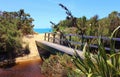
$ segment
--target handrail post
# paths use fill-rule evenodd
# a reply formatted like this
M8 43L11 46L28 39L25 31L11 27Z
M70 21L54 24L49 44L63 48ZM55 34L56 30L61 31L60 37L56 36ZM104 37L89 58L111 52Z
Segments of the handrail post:
M53 34L53 43L55 43L55 38L56 34L54 32Z
M50 38L50 33L48 33L48 43Z
M69 37L69 41L71 41L71 34Z
M62 34L60 32L60 45L62 45Z
M83 49L84 44L83 46L84 40L83 34L82 32L82 36L81 43L82 41L81 49Z
M100 40L103 45L104 43L103 44L104 40L101 38Z
M46 42L46 34L45 32L44 39Z

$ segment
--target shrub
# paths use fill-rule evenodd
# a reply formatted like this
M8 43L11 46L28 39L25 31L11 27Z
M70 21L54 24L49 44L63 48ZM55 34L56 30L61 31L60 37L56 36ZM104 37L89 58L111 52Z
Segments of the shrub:
M46 58L41 66L41 70L43 74L47 77L69 77L67 76L71 77L75 77L73 76L79 77L80 73L78 73L78 69L76 69L76 68L72 62L72 60L71 56L70 56L66 54L61 55L63 54L59 54L55 55L51 55L47 60Z
M98 53L93 55L94 54L90 54L89 50L87 50L87 45L85 45L83 51L85 52L84 55L84 59L83 59L79 56L78 56L76 52L76 54L73 58L74 63L78 69L82 71L86 76L87 77L120 77L120 52L115 53L117 52L115 52L114 43L115 42L111 41L111 49L109 54L106 53L105 49L102 44L99 38L98 40L98 48L99 46L98 51ZM114 34L120 27L120 25L118 28L114 30L110 38L111 40Z
M3 60L7 60L10 59L11 60L16 58L18 54L19 55L22 51L22 35L28 34L32 34L33 33L33 29L34 25L32 25L32 23L33 19L31 18L29 14L25 13L23 9L19 10L21 11L15 12L7 12L5 11L0 13L0 55L4 55L1 57L0 56L0 60L3 61L2 57L3 58L5 59ZM28 51L27 54L29 53Z

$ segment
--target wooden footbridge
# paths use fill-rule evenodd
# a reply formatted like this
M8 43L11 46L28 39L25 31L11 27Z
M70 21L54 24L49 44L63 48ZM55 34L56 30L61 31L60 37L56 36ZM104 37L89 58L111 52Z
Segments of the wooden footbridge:
M93 50L98 49L98 45L96 43L97 39L99 38L102 43L104 43L104 47L107 52L111 50L110 45L111 40L114 44L115 42L115 51L118 52L120 51L120 38L113 38L111 39L107 37L93 36L86 36L84 35L80 36L82 35L70 34L64 34L64 36L59 33L45 33L44 40L45 41L36 41L37 46L46 50L52 53L59 52L66 53L70 55L73 55L75 50L81 57L83 57L83 53L81 49L85 44L86 42L90 44L88 45L91 50ZM91 42L96 42L93 44L89 43ZM76 45L77 47L77 48L75 47Z

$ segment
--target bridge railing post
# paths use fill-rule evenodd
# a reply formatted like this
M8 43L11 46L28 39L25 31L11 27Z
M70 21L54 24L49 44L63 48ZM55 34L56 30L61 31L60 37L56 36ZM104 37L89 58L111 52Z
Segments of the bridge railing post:
M69 41L73 40L71 39L71 35L69 35Z
M48 43L50 39L50 33L48 33Z
M53 34L53 43L55 43L55 38L56 34L54 32Z
M46 42L46 34L45 32L44 39Z
M82 35L81 40L81 44L82 42L81 49L83 49L84 45L84 38L82 33L81 37Z
M61 33L60 34L60 45L62 45L63 39L63 37Z

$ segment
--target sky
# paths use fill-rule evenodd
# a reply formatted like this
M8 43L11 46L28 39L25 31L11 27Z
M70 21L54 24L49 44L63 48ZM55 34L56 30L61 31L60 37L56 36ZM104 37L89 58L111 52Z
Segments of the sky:
M51 28L51 24L49 22L51 21L57 24L58 23L62 20L64 20L66 17L65 10L64 10L59 6L59 2L60 3L64 5L67 6L67 7L72 13L75 17L79 17L86 16L88 19L94 16L94 15L98 15L100 19L101 18L108 16L108 14L112 12L112 11L116 11L120 12L120 0L0 0L0 11L7 11L11 12L12 11L19 11L20 9L24 9L25 13L29 13L34 20L33 24L35 25L34 28Z

